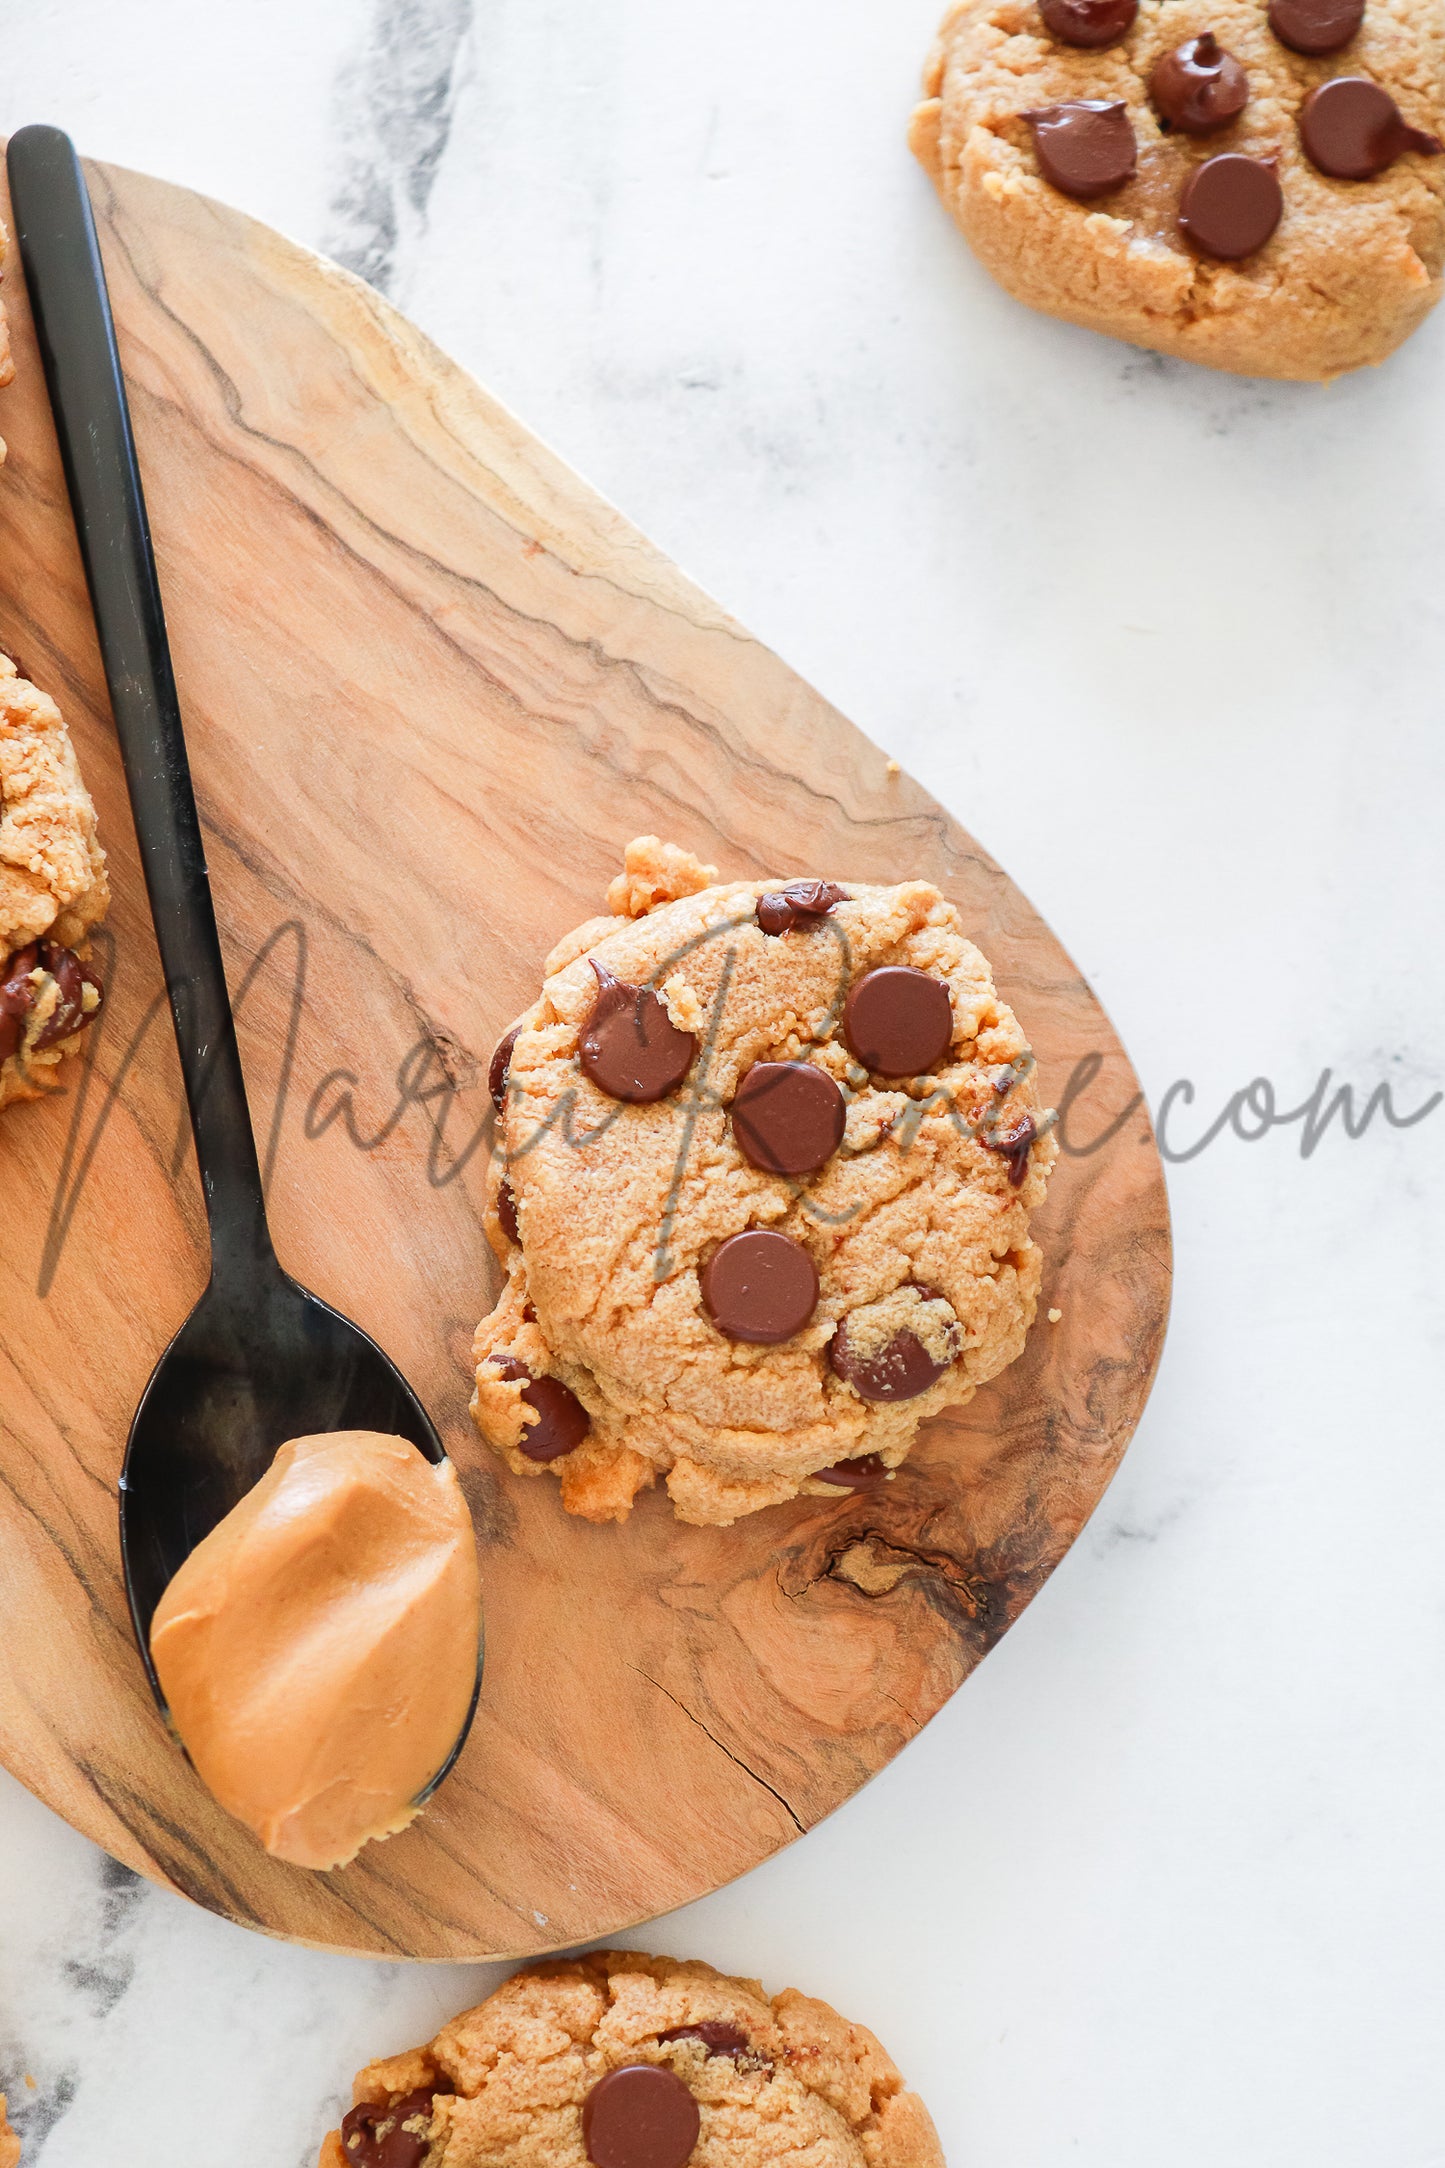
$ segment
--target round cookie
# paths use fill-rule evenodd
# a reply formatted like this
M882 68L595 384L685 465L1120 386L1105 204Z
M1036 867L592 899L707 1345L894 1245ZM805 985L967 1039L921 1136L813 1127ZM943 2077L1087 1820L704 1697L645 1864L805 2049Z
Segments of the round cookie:
M491 2168L502 2161L538 2168L763 2168L788 2159L816 2168L943 2168L943 2155L930 2117L872 2033L791 1988L770 1998L757 1982L722 1975L707 1964L604 1951L522 1969L484 2002L447 2025L427 2046L372 2064L357 2075L352 2112L323 2143L318 2168Z
M542 997L519 1023L496 1080L502 1097L487 1228L507 1280L476 1336L474 1417L483 1435L517 1473L557 1473L567 1510L597 1521L625 1519L636 1494L662 1476L681 1520L718 1526L800 1494L837 1498L860 1461L886 1475L903 1460L925 1415L966 1400L1019 1354L1036 1305L1042 1258L1027 1233L1057 1148L1038 1109L1031 1053L953 907L930 885L723 883L686 855L639 838L609 896L614 915L585 923L547 958ZM605 1091L587 1052L599 1003L619 1030L633 1030L616 988L631 989L638 1049L657 1047L659 1017L692 1050L682 1077L646 1101L631 1097L639 1065L617 1056ZM794 1064L818 1074L806 1104ZM653 1082L675 1076L671 1052Z
M1050 31L1033 0L959 0L946 16L924 75L925 100L912 117L911 145L982 262L1010 292L1030 306L1145 347L1244 375L1322 381L1389 356L1440 298L1445 261L1445 159L1421 147L1445 125L1445 16L1433 0L1368 0L1360 27L1342 48L1312 55L1292 49L1275 31L1263 0L1167 0L1141 8L1128 30L1102 50L1067 43ZM1338 75L1369 78L1392 96L1414 137L1381 173L1346 181L1317 170L1301 140L1300 115L1310 93ZM1075 103L1120 104L1137 145L1134 175L1087 201L1076 200L1045 179L1028 116ZM1278 225L1236 261L1206 252L1205 236L1231 243L1229 226L1195 218L1193 241L1179 228L1179 201L1193 171L1224 153L1260 161L1279 182ZM1181 70L1166 68L1153 97L1150 82L1163 61L1208 33L1245 74L1249 97L1237 117L1198 133L1169 120L1166 108Z
M109 900L103 852L96 839L95 813L58 708L0 654L0 1110L11 1101L36 1098L54 1084L57 1063L74 1050L101 1003L98 983L87 965L89 933L103 916Z

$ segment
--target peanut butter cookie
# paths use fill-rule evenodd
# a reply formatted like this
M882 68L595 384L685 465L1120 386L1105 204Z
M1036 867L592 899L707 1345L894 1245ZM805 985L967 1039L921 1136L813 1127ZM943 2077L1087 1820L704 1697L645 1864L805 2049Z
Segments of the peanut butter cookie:
M477 1330L474 1416L483 1435L517 1474L557 1473L567 1510L597 1521L625 1519L637 1492L662 1476L681 1520L720 1525L803 1493L823 1498L881 1483L906 1455L923 1416L969 1397L1019 1354L1036 1305L1042 1260L1027 1231L1055 1154L1023 1034L952 906L929 883L725 882L677 848L640 838L609 895L611 915L584 923L547 958L542 996L498 1048L491 1075L499 1112L488 1231L507 1276L498 1304Z
M528 1966L483 2003L446 2026L428 2046L368 2066L356 2078L353 2109L322 2146L319 2168L685 2168L771 2168L786 2159L817 2168L943 2168L943 2156L929 2115L871 2032L791 1989L770 1998L755 1981L726 1977L709 1966L626 1952L596 1952L580 1959Z
M11 659L0 654L0 1110L13 1100L34 1099L53 1086L58 1063L79 1046L81 1034L101 1006L102 988L90 965L88 936L103 916L109 900L104 855L96 838L95 813L58 707L19 673Z
M1445 12L1428 0L1176 0L956 0L942 23L911 128L911 144L981 261L1012 294L1033 307L1137 344L1238 374L1319 381L1387 358L1439 301L1445 264Z

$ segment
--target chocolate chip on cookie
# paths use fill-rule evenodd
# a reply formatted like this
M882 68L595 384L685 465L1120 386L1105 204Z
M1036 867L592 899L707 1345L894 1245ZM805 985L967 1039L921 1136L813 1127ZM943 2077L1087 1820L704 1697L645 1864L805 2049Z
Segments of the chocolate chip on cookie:
M755 909L756 922L765 934L777 936L817 918L829 915L837 904L847 900L847 892L836 884L820 880L807 880L790 883L780 891L768 891L759 897Z
M1357 34L1365 14L1365 0L1270 0L1268 15L1269 25L1280 42L1297 53L1314 57L1339 51Z
M1009 1164L1009 1182L1012 1187L1020 1187L1027 1173L1030 1150L1037 1136L1037 1128L1032 1115L1025 1113L1018 1122L1007 1129L995 1128L981 1132L980 1141L986 1148L1006 1158Z
M103 1000L103 990L98 976L69 949L49 941L34 942L10 957L0 977L0 1062L15 1053L24 1037L27 1018L42 997L46 977L53 982L56 990L55 1006L30 1044L35 1052L54 1046L94 1021ZM96 998L88 1007L84 997L86 987L91 988ZM37 971L44 975L38 986L34 976Z
M767 1346L787 1340L803 1329L814 1314L820 1286L817 1270L809 1253L796 1240L776 1230L748 1229L724 1240L700 1273L702 1303L716 1328L728 1338Z
M736 2059L754 2052L747 2035L738 2027L725 2021L705 2021L669 2029L657 2035L659 2045L695 2040L703 2045L708 2055Z
M1211 31L1185 41L1159 59L1150 76L1150 95L1162 119L1187 134L1204 135L1230 124L1243 110L1249 99L1248 77L1240 63L1221 47Z
M500 1113L504 1105L510 1060L521 1029L520 1024L511 1028L498 1043L493 1052L489 1066L488 1081L490 1095L495 1106Z
M350 2168L419 2168L429 2150L429 2129L434 2097L430 2088L415 2091L388 2105L364 2104L351 2108L341 2125L343 2151Z
M1032 130L1036 156L1045 179L1061 192L1080 200L1089 200L1117 188L1133 177L1137 163L1137 146L1127 109L1122 101L1079 100L1034 109L1021 114Z
M515 1195L509 1179L504 1176L501 1180L498 1193L497 1210L500 1224L509 1241L520 1248L521 1242Z
M1224 153L1195 166L1181 192L1178 222L1186 237L1205 253L1223 261L1237 261L1258 251L1273 235L1283 212L1283 196L1273 161L1254 159L1238 153Z
M843 1035L849 1050L865 1069L889 1077L920 1075L933 1067L948 1051L952 1040L953 1018L948 985L923 971L903 966L883 966L867 973L852 986L844 1006Z
M662 1100L683 1081L697 1052L696 1036L673 1025L662 998L650 988L626 984L593 957L592 965L599 987L596 1003L581 1032L579 1053L582 1070L608 1096L633 1105Z
M880 1343L869 1344L869 1338L859 1331L856 1318L851 1333L849 1317L841 1320L829 1346L830 1362L836 1374L867 1402L902 1402L918 1397L947 1372L962 1351L961 1331L956 1317L942 1330L928 1331L935 1344L931 1351L919 1333L904 1325ZM942 1299L933 1288L916 1286L910 1291L920 1303L940 1303Z
M549 1375L535 1375L525 1364L510 1355L492 1355L489 1360L504 1380L526 1380L521 1396L523 1402L538 1414L538 1422L525 1426L517 1447L526 1458L545 1464L561 1458L579 1445L590 1429L590 1415L576 1394L560 1380Z
M596 2168L684 2168L697 2143L701 2126L699 2108L690 2090L670 2068L654 2064L634 2064L611 2070L592 2087L582 2105L582 2133L587 2156Z
M890 1471L880 1455L871 1453L840 1462L815 1472L815 1480L842 1488L861 1491L876 1488L885 1481ZM868 1398L914 1397L910 1395L866 1394ZM914 1339L913 1346L921 1345Z
M1299 128L1303 147L1314 166L1331 177L1353 180L1371 179L1409 150L1435 156L1445 150L1439 137L1408 125L1393 98L1378 83L1363 77L1335 77L1318 86L1305 101L1300 112Z
M1080 48L1099 49L1116 43L1126 35L1137 17L1139 0L1039 0L1039 11L1046 27L1060 42Z
M837 1084L824 1070L806 1062L790 1061L753 1064L740 1081L731 1109L733 1132L742 1155L755 1167L767 1173L797 1176L814 1172L825 1164L843 1140L847 1106Z

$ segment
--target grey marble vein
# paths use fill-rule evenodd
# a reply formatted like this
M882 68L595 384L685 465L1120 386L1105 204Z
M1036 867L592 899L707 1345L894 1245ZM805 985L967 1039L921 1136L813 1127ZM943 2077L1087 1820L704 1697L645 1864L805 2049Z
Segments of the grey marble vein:
M460 68L473 20L473 0L378 0L365 46L340 69L334 104L338 175L331 199L326 251L384 293L393 295L408 242L424 227L429 199L450 134Z

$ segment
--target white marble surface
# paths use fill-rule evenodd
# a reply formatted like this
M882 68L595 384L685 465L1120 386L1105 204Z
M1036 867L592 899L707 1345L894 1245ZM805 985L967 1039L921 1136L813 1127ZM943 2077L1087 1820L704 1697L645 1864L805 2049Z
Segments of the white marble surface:
M88 150L218 194L362 267L739 614L920 775L1009 866L1093 975L1157 1101L1178 1077L1199 1089L1173 1130L1186 1142L1257 1074L1294 1107L1323 1070L1417 1108L1445 1079L1437 937L1445 627L1445 313L1383 371L1326 391L1226 381L1027 316L977 272L903 150L903 129L937 0L305 0L200 8L183 0L36 0L4 14L0 128L54 118ZM1171 1174L1179 1258L1175 1319L1157 1391L1119 1480L1067 1566L966 1690L893 1767L834 1820L742 1883L633 1938L818 1991L876 2027L933 2106L953 2168L1439 2168L1445 2161L1445 1811L1442 1397L1442 1109L1409 1130L1329 1131L1306 1160L1296 1125L1249 1145L1229 1132ZM0 1779L0 2079L18 2093L31 2168L303 2168L357 2061L420 2036L488 1976L347 1962L267 1944L129 1881L6 1779Z

